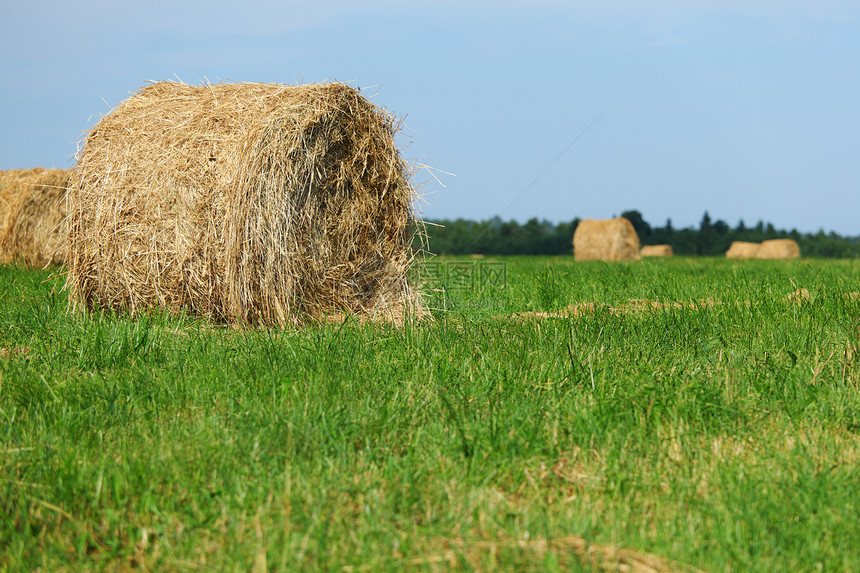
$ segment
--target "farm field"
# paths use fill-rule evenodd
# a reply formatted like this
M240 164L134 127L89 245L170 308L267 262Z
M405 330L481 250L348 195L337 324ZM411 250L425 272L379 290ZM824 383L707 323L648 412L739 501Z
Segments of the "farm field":
M571 256L431 260L430 286L449 290L430 294L434 318L396 328L346 320L303 330L239 329L208 324L192 317L67 314L63 279L48 271L0 268L0 570L20 571L295 571L859 571L860 554L860 260L741 261L712 258L642 260L634 263L574 263Z

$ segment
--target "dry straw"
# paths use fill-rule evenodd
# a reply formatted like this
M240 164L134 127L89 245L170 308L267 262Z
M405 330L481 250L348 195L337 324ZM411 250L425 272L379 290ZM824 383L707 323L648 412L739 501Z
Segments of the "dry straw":
M664 244L662 245L645 245L641 247L640 254L641 257L672 257L674 253L672 247L669 245Z
M793 240L787 239L764 240L756 253L756 258L763 259L783 259L800 258L801 255L799 245Z
M393 118L361 96L357 89L339 83L290 86L275 84L227 84L196 86L170 82L148 84L99 121L87 137L69 191L69 290L72 307L110 308L137 313L159 307L175 312L186 309L214 320L265 325L299 325L338 313L401 319L415 300L405 277L412 254L410 228L414 190L394 139L399 127Z
M58 265L64 263L66 242L65 234L66 192L70 175L70 170L36 168L0 172L0 261L5 262L16 261L29 267L43 267L47 265Z
M579 223L574 233L573 242L574 257L576 261L623 261L638 260L640 256L640 246L639 239L633 226L627 218L619 217L614 219L602 220L585 219Z
M726 258L735 259L740 259L755 258L760 247L759 243L739 241L733 241L729 249L726 253Z

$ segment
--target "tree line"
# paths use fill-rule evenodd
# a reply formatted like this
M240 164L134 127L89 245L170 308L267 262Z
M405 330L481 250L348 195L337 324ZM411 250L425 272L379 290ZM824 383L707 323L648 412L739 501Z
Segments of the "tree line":
M787 238L796 240L803 256L816 257L849 258L860 257L860 237L845 237L833 232L801 233L794 229L789 231L776 229L772 224L759 221L753 226L746 226L742 219L734 228L720 219L715 221L705 212L698 226L676 229L669 218L662 227L651 226L637 209L621 212L634 226L642 245L669 244L677 255L719 256L725 253L733 241L759 242L770 239ZM530 219L523 225L514 220L504 221L497 216L483 222L464 219L425 220L427 239L425 249L434 254L458 255L473 254L498 255L559 255L571 253L573 236L580 219L554 224L546 220Z

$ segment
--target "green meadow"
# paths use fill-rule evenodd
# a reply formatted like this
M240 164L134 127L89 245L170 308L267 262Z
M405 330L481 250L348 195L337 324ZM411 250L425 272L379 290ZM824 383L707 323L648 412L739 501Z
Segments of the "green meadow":
M297 330L235 328L209 324L192 316L69 314L61 275L7 266L0 269L0 571L20 571L770 571L859 571L860 554L860 260L746 261L680 257L631 263L574 263L571 256L432 260L426 289L433 320L412 321L399 328L350 320Z

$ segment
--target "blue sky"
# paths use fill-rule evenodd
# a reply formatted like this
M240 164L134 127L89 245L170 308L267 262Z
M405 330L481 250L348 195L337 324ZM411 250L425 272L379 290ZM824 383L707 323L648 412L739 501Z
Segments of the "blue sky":
M149 80L298 82L343 81L362 89L376 103L404 120L403 153L418 169L414 177L424 197L417 208L426 218L485 218L565 220L608 217L636 208L654 225L696 226L705 212L728 223L770 221L778 228L860 234L860 2L832 0L713 0L495 1L399 0L290 2L264 1L0 1L0 169L40 166L71 167L79 138L105 113Z

